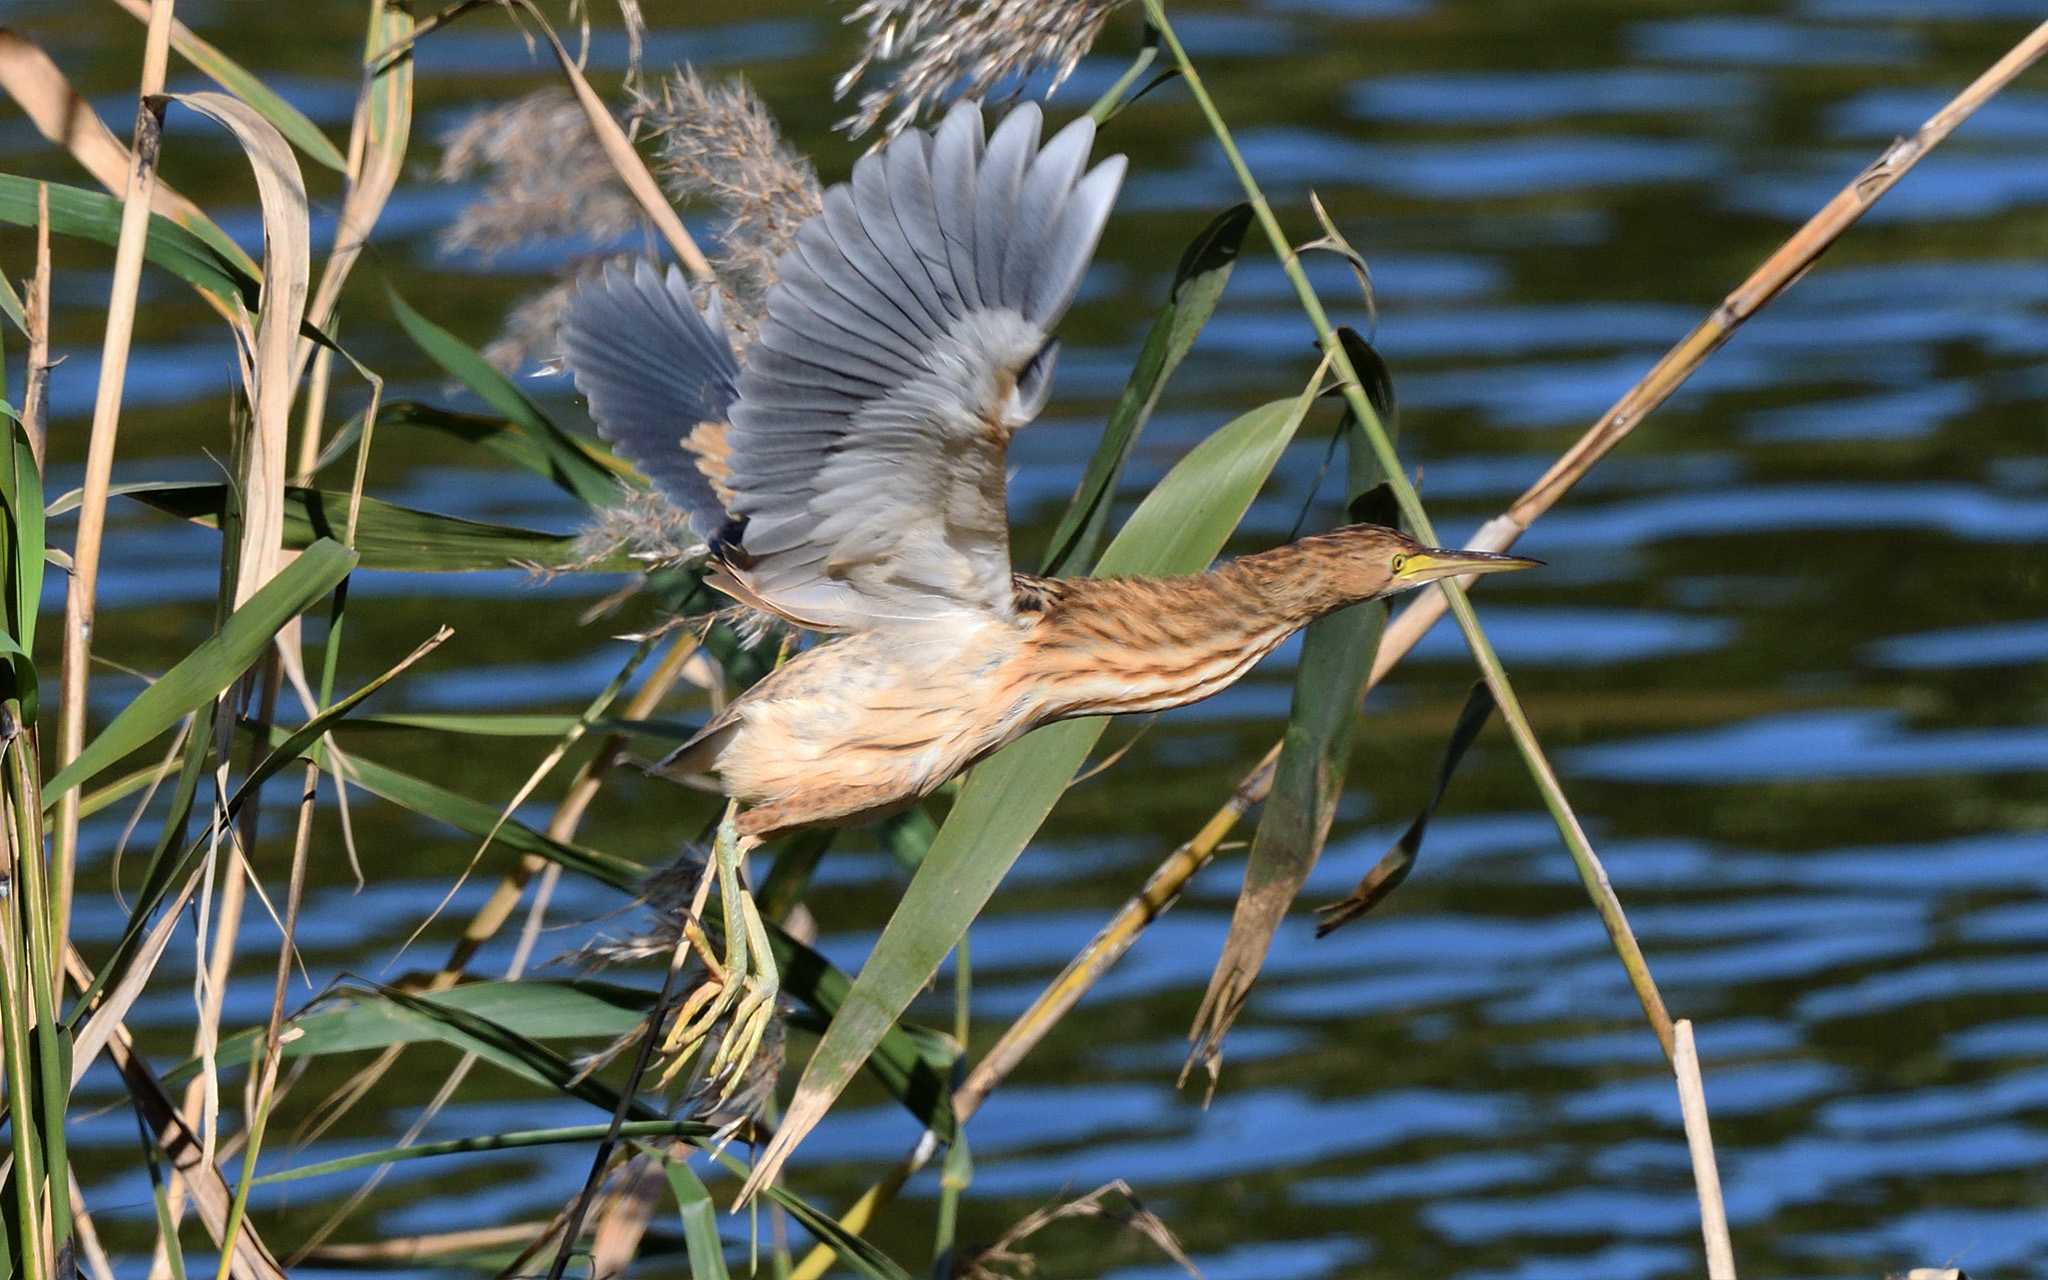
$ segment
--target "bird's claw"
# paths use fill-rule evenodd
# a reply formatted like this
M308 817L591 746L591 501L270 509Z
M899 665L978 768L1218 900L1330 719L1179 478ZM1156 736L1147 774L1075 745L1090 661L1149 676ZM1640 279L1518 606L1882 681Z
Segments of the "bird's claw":
M721 824L685 930L707 976L679 1005L661 1049L667 1061L656 1085L663 1088L697 1056L722 1021L726 1027L706 1069L703 1088L717 1087L717 1102L728 1101L756 1057L772 1019L780 989L779 974L765 928L751 895L739 883L738 866L744 855L729 814ZM724 957L715 956L694 920L701 914L713 874L718 878L726 943Z

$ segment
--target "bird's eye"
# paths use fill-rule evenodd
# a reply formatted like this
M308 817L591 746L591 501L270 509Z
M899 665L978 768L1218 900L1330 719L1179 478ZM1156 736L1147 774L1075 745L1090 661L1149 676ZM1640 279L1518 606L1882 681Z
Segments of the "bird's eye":
M1409 557L1404 553L1398 553L1392 558L1390 567L1392 572L1397 575L1403 572Z

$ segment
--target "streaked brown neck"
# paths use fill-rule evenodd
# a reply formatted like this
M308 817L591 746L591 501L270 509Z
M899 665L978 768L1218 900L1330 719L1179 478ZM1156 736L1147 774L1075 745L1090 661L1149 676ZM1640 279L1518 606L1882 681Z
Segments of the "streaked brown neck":
M1201 574L1168 578L1038 579L1019 576L1019 607L1037 620L1025 649L1025 676L1050 717L1161 710L1200 700L1228 687L1289 635L1324 614L1367 597L1348 595L1340 568L1347 547L1337 535L1324 535L1240 558Z

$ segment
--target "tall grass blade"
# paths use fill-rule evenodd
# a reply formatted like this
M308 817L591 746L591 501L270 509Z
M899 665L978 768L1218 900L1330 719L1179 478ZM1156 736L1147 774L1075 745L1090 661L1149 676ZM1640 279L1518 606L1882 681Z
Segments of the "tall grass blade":
M240 265L202 237L155 212L147 223L144 258L187 282L226 310L238 302L254 308L258 286L253 271ZM37 223L37 187L48 190L51 231L112 246L118 242L123 200L61 183L44 182L10 174L0 174L0 222L31 228Z
M171 48L223 89L248 104L310 158L329 169L345 170L345 159L316 125L256 76L206 40L196 35L183 22L173 20L170 37ZM138 20L147 21L149 8L148 0L112 0Z
M1306 628L1273 789L1259 822L1226 939L1190 1032L1191 1051L1181 1073L1182 1084L1197 1063L1205 1069L1212 1093L1220 1070L1223 1040L1243 1007L1277 930L1318 859L1343 792L1362 695L1389 611L1385 601L1371 601L1317 620ZM1347 513L1352 520L1391 524L1397 521L1381 468L1354 416L1347 414L1340 431L1348 452ZM1376 350L1347 329L1343 337L1375 408L1391 430L1396 418L1391 378Z
M490 524L408 508L365 496L360 499L354 542L363 569L412 572L468 572L510 569L636 571L642 565L622 553L592 560L574 536ZM353 495L346 492L288 487L285 491L282 536L286 549L303 549L324 538L342 538ZM221 484L150 483L115 487L114 495L130 497L160 511L212 528L218 528L229 491Z
M1403 882L1413 866L1430 822L1443 799L1450 782L1469 747L1479 736L1495 707L1491 691L1483 681L1473 686L1450 735L1430 799L1395 843L1345 899L1316 909L1320 919L1315 933L1320 938L1367 913Z
M1108 420L1078 488L1050 538L1041 571L1050 577L1085 572L1100 547L1119 480L1141 431L1159 401L1167 383L1215 309L1237 259L1252 214L1249 205L1237 205L1214 218L1184 251L1166 301L1153 321L1132 372Z
M592 507L615 504L622 494L617 478L593 458L593 451L562 430L504 375L487 363L476 350L415 310L394 290L389 291L392 309L407 334L433 361L524 432L549 458L551 479Z
M232 614L220 630L139 694L80 754L45 785L43 801L46 810L62 795L174 726L179 719L208 703L225 691L262 655L274 635L292 618L323 598L355 567L356 555L337 543L323 539L309 547L297 560Z
M418 1159L584 1143L603 1138L610 1125L583 1125L540 1130L517 1131L383 1149L282 1170L255 1178L253 1186L275 1185ZM621 1135L633 1138L664 1137L705 1138L715 1132L712 1125L677 1118L634 1121L621 1126Z
M771 1181L797 1143L817 1122L957 942L1053 807L1107 724L1095 717L1049 726L1006 749L972 771L947 820L805 1070L787 1113L742 1194L751 1195ZM1302 423L1322 379L1321 367L1299 398L1270 402L1225 425L1184 456L1135 511L1101 559L1100 575L1199 572L1221 549Z
M678 1205L692 1280L730 1280L718 1231L717 1210L707 1187L682 1159L663 1158L663 1168Z
M38 716L37 677L32 657L45 569L45 522L41 478L31 441L22 422L11 422L5 427L9 446L5 459L0 461L0 504L4 509L9 545L5 568L4 617L7 660L13 671L13 695L21 700L21 717L32 729Z

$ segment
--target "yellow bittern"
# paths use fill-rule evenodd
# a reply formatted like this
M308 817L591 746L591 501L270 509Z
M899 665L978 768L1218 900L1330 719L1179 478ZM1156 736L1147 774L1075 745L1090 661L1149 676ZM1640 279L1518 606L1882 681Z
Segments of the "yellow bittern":
M1029 103L1012 111L985 142L980 107L962 101L933 132L908 131L855 165L850 182L832 187L785 257L742 368L715 300L701 312L677 271L609 273L579 292L565 322L566 359L603 435L676 503L708 546L715 586L804 630L836 634L763 678L662 763L672 775L712 774L741 806L734 828L741 839L883 816L926 796L969 765L1039 726L1072 716L1156 711L1194 702L1228 687L1288 636L1329 611L1443 578L1527 567L1524 558L1426 547L1392 528L1358 524L1236 560L1199 575L1161 579L1046 579L1012 571L1005 505L1006 445L1047 403L1059 344L1050 336L1077 292L1126 168L1118 155L1083 173L1095 130L1083 117L1040 146L1040 112Z

